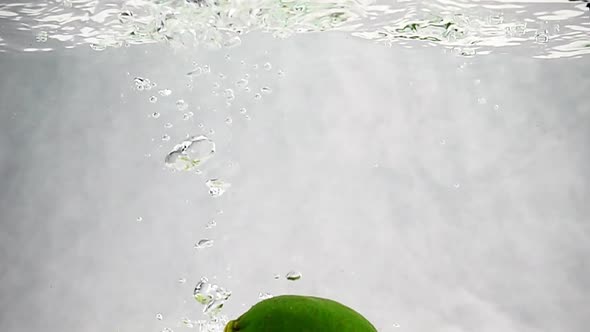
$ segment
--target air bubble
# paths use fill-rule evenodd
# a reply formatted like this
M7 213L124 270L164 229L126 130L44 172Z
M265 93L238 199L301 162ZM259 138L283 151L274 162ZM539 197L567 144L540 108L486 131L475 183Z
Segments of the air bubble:
M176 145L172 151L168 153L165 159L166 166L174 169L187 171L197 167L213 156L215 152L215 143L205 136L201 135L192 137Z
M297 4L299 5L296 5L292 8L297 12L304 12L306 10L306 6L302 4Z
M293 281L301 279L302 275L300 272L296 271L291 271L287 273L285 277L286 277L287 280Z
M235 85L239 88L243 88L247 86L248 84L248 80L246 79L241 79L237 81L236 80Z
M187 76L200 76L202 74L203 70L201 67L195 67L194 69L187 73Z
M209 239L202 239L198 241L194 246L195 249L199 249L208 248L213 246L213 240Z
M542 31L537 31L535 35L535 41L538 43L546 43L549 41L549 37L547 29Z
M213 197L218 197L222 196L225 192L225 191L231 187L231 184L219 179L211 179L206 182L206 185L209 189L209 194Z
M46 31L42 31L37 34L36 39L37 42L42 43L46 42L48 38L48 33Z
M473 48L456 48L456 51L459 55L467 57L471 57L476 55L476 50Z
M205 314L212 315L216 315L231 295L231 292L215 284L210 283L206 277L202 277L195 287L193 294L196 301L204 306L203 311Z
M159 90L158 93L162 96L167 96L171 95L172 91L168 89L162 89L164 90Z
M133 14L132 12L128 10L123 10L125 11L120 12L118 16L120 23L124 24L125 23L129 22L133 16Z
M183 111L187 109L188 108L188 104L182 99L180 99L176 101L176 106L179 111Z
M193 322L189 319L185 317L186 318L182 318L181 320L185 327L186 326L188 328L193 328L194 326Z
M235 95L233 90L231 89L225 89L224 91L224 95L227 100L230 101L234 100L235 99Z
M102 51L106 49L106 46L94 43L91 43L90 46L90 48L96 51Z
M135 76L134 81L136 88L136 90L141 91L146 90L150 90L152 87L150 80L145 78L140 77L136 77Z

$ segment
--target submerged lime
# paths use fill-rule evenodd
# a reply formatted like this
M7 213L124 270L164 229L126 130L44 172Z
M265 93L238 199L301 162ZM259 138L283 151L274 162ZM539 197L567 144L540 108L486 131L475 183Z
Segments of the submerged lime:
M332 300L309 296L283 295L264 300L256 304L238 318L229 322L223 332L345 332L377 332L376 328L359 313L348 307Z

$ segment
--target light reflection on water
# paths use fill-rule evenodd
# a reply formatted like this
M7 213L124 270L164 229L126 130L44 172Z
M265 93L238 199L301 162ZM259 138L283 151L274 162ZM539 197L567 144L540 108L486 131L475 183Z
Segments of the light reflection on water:
M344 31L354 36L387 45L399 44L413 48L416 42L433 46L441 45L451 49L458 55L468 57L496 52L509 52L514 47L524 48L530 56L538 58L578 57L590 53L590 23L589 10L586 2L504 0L475 2L463 0L399 1L393 5L367 0L282 1L270 0L247 1L241 0L128 0L123 2L111 0L61 0L38 4L23 2L0 4L0 19L4 20L0 41L0 51L43 52L62 47L70 48L82 45L88 45L98 51L111 47L122 47L137 44L164 42L176 47L200 45L209 48L230 48L241 44L241 36L252 31L261 31L272 34L278 38L285 38L294 34L327 31Z

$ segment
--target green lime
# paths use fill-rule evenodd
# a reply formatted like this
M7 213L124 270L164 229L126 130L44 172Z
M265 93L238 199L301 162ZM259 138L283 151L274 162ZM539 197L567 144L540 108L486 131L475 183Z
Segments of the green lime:
M376 328L360 314L348 307L332 300L309 296L283 295L264 300L256 304L238 318L229 322L223 332L345 332L377 332Z

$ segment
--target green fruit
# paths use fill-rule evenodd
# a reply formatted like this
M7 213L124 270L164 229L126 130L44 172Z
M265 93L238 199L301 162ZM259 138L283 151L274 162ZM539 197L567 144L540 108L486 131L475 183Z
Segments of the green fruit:
M283 295L264 300L256 304L237 319L229 322L223 332L345 332L377 332L376 328L360 314L350 308L332 300L307 296Z

